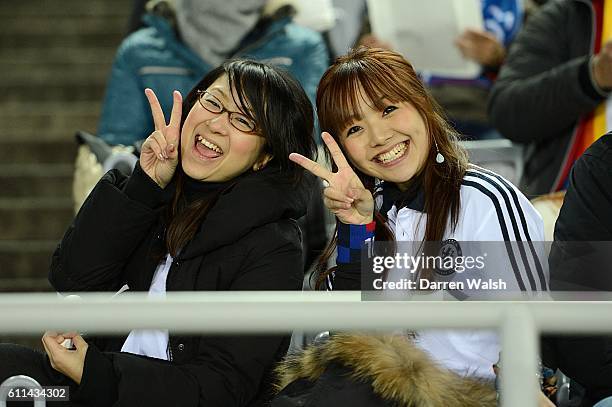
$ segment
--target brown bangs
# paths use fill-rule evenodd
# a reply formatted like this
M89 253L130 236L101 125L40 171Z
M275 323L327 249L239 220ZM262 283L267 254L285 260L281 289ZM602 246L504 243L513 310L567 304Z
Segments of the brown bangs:
M317 107L322 131L327 131L337 138L344 129L353 121L361 119L362 113L359 107L360 100L364 100L366 104L376 110L382 111L385 107L384 99L395 103L403 101L412 102L407 88L397 83L409 83L410 79L406 72L407 67L412 70L411 66L404 61L398 60L392 55L387 55L383 58L362 55L365 50L371 53L376 50L368 49L358 49L348 55L338 58L333 66L326 72L321 80L317 93ZM382 49L380 54L388 54Z

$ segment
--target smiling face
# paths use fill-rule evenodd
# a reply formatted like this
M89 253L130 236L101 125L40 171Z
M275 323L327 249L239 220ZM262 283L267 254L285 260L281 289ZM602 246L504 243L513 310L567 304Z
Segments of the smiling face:
M256 169L270 158L264 153L265 138L256 134L249 134L239 130L231 124L228 112L245 112L237 106L232 95L227 75L222 75L205 90L214 96L226 110L222 113L213 113L204 108L200 103L196 101L184 122L181 133L181 163L183 171L190 177L197 180L207 182L220 182L230 180L251 169Z
M352 164L365 174L387 181L396 183L401 190L422 169L430 151L430 143L426 125L420 114L411 104L406 102L396 103L383 99L384 109L381 111L373 107L372 103L360 98L358 107L361 114L350 122L337 136L343 148Z

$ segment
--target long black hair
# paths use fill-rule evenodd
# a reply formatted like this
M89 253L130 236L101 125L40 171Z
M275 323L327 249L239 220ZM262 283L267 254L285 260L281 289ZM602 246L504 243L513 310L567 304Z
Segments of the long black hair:
M305 171L301 167L288 159L289 153L296 152L310 158L316 158L316 144L314 140L314 113L311 103L302 87L291 75L277 67L250 60L239 59L229 61L211 71L188 93L183 104L181 130L189 112L198 100L199 92L206 90L222 75L227 75L232 96L237 107L255 122L260 133L266 140L264 150L274 157L267 165L277 166L283 174L283 178L296 185L301 181ZM176 186L173 199L166 215L166 249L174 258L180 249L194 237L206 215L222 191L188 202L184 196L184 183L186 176L179 164L172 180Z
M262 135L266 140L265 151L273 155L273 159L285 174L289 174L297 183L303 174L302 168L288 159L289 153L296 152L312 159L316 154L316 144L314 140L314 114L312 105L301 85L287 72L277 67L251 60L238 59L229 61L209 72L186 96L183 109L181 128L187 115L198 99L198 92L206 90L222 75L227 75L234 102L239 109L256 123Z

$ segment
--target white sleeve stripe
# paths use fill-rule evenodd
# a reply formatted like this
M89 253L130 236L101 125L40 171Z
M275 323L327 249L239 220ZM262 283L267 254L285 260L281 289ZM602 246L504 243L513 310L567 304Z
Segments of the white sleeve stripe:
M542 266L530 236L524 212L514 188L499 175L483 168L473 166L471 170L467 171L466 175L474 176L487 181L496 188L503 197L509 212L511 207L509 203L508 193L511 195L519 218L521 222L522 228L530 249L531 255L535 264L541 289L547 290L548 287ZM510 216L513 224L515 234L518 242L522 240L519 236L517 232L518 227L514 216ZM527 267L529 267L523 249L523 245L519 245L523 259ZM503 189L499 184L501 183L505 188L506 192L504 193Z
M526 288L520 273L513 250L510 244L510 240L507 228L498 198L482 184L473 181L463 180L461 185L464 185L475 188L490 198L496 210L498 220L509 258L516 280L521 291L526 291ZM535 282L531 274L527 272L532 289L535 290Z

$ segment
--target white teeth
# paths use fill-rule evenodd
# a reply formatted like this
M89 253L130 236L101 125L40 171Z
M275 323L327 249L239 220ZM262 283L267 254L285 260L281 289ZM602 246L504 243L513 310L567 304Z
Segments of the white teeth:
M210 149L221 154L224 152L221 149L221 148L205 139L201 136L198 136L198 141Z
M385 153L381 154L376 157L377 160L383 163L387 163L399 158L403 156L407 148L407 143L403 142L395 146L392 150Z

